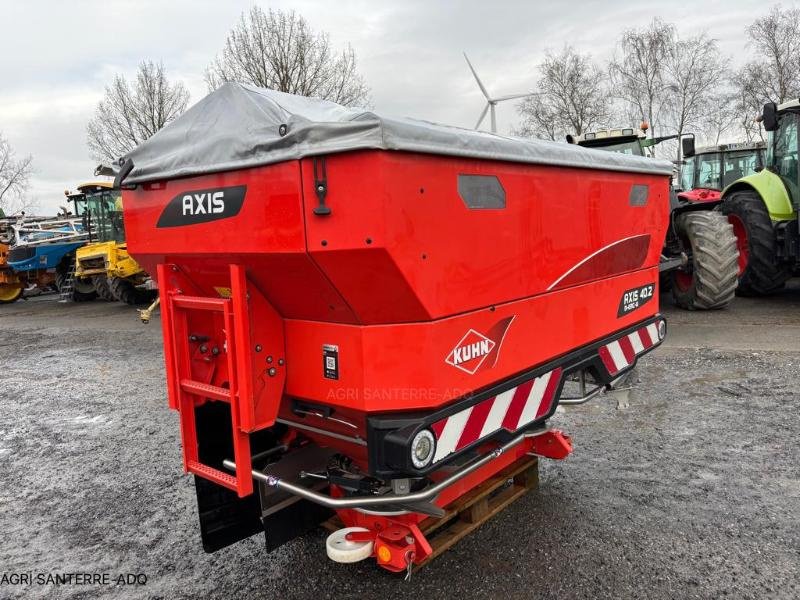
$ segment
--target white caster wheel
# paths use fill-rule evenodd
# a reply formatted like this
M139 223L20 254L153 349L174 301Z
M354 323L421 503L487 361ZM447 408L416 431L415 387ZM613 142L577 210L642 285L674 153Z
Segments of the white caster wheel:
M359 542L355 542L351 541L346 538L347 534L354 532L365 532L370 530L360 527L350 527L337 530L329 535L326 541L326 549L328 557L335 562L342 563L354 563L365 559L371 556L373 551L373 541Z

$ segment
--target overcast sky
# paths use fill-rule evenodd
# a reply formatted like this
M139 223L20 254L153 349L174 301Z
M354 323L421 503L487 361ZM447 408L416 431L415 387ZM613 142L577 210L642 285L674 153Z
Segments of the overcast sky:
M681 34L707 32L738 65L747 59L744 28L774 3L754 0L633 0L507 1L501 0L429 1L413 0L293 1L257 2L264 8L296 9L315 29L328 31L334 46L351 43L357 54L360 70L370 87L375 110L473 128L484 102L461 54L466 51L490 92L500 95L534 89L536 67L547 49L558 49L568 43L602 61L607 60L622 29L644 26L656 15L677 25ZM235 0L0 0L0 129L19 153L34 155L35 172L30 190L41 212L53 213L63 201L63 191L90 177L94 166L86 145L86 124L115 73L133 75L141 59L162 60L170 78L184 81L195 103L207 93L202 72L221 48L234 21L254 3ZM499 131L506 132L518 121L514 102L498 106Z

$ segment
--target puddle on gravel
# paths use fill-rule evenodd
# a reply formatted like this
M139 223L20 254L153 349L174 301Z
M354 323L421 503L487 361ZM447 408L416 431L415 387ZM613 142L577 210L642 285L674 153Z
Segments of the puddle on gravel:
M712 384L712 385L726 381L743 379L747 377L747 372L744 370L737 370L723 373L713 372L707 373L689 380L688 383L693 385Z
M109 419L103 415L87 416L89 415L79 415L69 420L73 423L80 425L102 425L108 423Z

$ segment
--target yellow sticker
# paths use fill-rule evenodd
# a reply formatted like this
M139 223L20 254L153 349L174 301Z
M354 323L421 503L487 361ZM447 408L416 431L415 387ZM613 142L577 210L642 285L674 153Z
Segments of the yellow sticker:
M231 289L232 288L223 287L219 287L215 286L214 289L219 295L220 296L224 298L230 298L232 294Z

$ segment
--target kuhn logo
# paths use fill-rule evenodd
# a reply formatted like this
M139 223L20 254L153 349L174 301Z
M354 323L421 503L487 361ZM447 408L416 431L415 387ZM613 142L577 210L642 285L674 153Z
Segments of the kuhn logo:
M184 191L172 198L165 208L160 217L157 224L158 228L181 226L212 221L237 215L242 207L246 191L246 186L232 186L232 187L198 190Z
M498 358L500 349L509 326L515 317L511 316L500 321L489 330L487 336L473 329L469 329L447 356L445 362L471 375L475 373L482 367L490 368L494 366Z
M468 373L473 374L478 370L496 344L493 341L474 330L470 329L458 343L446 358L446 362Z

